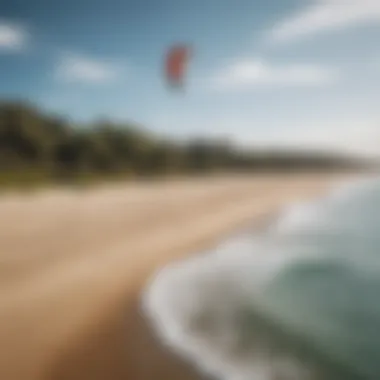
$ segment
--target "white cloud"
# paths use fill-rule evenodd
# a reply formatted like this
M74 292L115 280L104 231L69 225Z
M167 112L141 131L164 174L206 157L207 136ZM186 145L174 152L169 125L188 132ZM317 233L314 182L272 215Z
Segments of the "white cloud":
M69 53L71 54L64 54L61 58L60 62L57 68L57 74L58 78L67 82L77 83L98 84L105 84L113 82L119 78L121 74L121 68L117 65L108 61L100 60L81 55Z
M322 86L327 85L335 81L339 74L334 70L322 66L307 64L293 64L273 65L260 60L248 60L237 62L221 70L212 80L213 88L230 90L237 89L250 89L259 86Z
M316 34L345 28L371 22L375 22L380 23L380 0L314 0L308 1L309 5L304 9L281 22L271 30L270 36L272 40L282 42L289 41Z
M11 51L18 50L22 49L25 45L27 41L28 37L28 33L26 31L22 26L10 23L0 21L0 51L3 51L7 50Z

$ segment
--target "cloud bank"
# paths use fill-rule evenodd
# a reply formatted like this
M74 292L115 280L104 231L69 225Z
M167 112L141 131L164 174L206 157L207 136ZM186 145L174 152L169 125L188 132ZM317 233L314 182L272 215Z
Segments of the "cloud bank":
M251 89L260 86L322 86L329 85L338 79L338 73L333 69L317 65L307 64L274 64L260 60L240 60L222 69L216 74L212 80L213 87L222 90Z
M319 0L310 2L308 6L277 24L270 32L270 39L276 42L288 42L299 39L322 33L344 29L350 27L371 23L380 23L380 0Z
M78 54L69 53L62 56L58 65L56 73L59 79L69 83L100 84L105 84L113 82L120 78L121 72L120 68L116 65L110 62L96 59Z

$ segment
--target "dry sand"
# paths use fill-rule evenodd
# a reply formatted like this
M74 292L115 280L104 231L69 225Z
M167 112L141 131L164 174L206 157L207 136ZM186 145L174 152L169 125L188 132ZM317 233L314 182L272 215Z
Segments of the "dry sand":
M199 379L198 375L156 342L139 311L138 302L139 293L148 276L165 263L208 246L248 221L271 214L288 202L311 197L325 191L326 187L348 176L320 175L259 176L250 178L241 176L216 177L149 184L119 185L84 191L52 191L31 196L9 195L0 199L0 380L112 380L127 379L140 380L151 379L174 380Z

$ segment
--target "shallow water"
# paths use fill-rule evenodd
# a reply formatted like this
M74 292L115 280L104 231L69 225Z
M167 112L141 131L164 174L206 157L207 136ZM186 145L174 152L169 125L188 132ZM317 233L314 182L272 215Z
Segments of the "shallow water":
M147 288L143 298L145 310L157 333L166 344L193 363L203 372L217 378L229 380L268 379L363 379L374 380L380 378L380 179L363 180L335 189L330 195L312 202L295 204L289 207L264 231L248 230L222 244L216 249L170 265L158 273Z

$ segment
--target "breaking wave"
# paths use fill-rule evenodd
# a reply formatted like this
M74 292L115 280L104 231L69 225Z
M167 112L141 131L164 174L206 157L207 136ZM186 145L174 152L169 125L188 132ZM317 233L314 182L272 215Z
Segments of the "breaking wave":
M294 205L286 210L264 231L247 230L208 252L169 265L156 274L144 293L143 302L146 314L163 342L197 366L204 374L224 380L315 379L355 379L378 380L380 376L380 179L370 179L357 182L337 189L328 196L311 202Z

